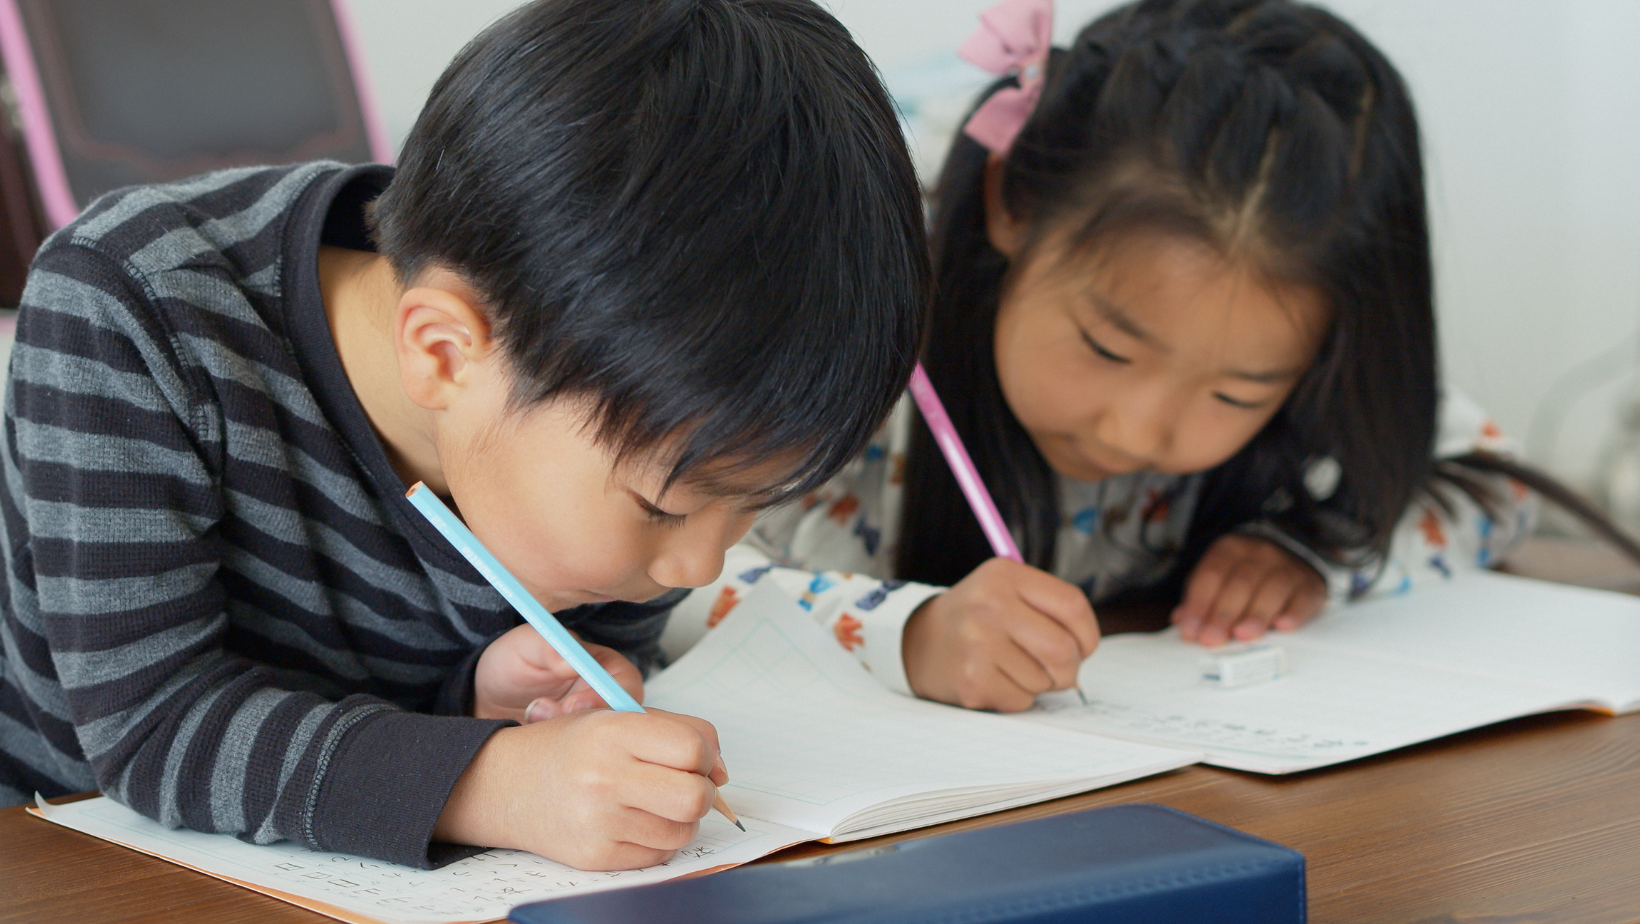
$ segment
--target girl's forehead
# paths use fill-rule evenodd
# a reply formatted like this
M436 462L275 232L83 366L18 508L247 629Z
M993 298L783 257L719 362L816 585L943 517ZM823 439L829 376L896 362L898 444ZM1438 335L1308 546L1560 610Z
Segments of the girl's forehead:
M1039 280L1045 289L1056 290L1075 312L1098 319L1163 353L1215 353L1240 371L1264 372L1288 366L1308 365L1331 319L1326 298L1317 287L1271 275L1249 258L1229 257L1204 243L1183 236L1153 233L1131 235L1089 251L1063 251L1049 255Z

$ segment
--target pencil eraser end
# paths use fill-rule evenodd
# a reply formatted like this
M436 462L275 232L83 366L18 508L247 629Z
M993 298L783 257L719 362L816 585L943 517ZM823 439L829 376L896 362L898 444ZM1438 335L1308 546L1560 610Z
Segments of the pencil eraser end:
M1256 645L1243 647L1232 647L1205 654L1198 660L1203 680L1227 688L1244 686L1275 679L1287 671L1287 659L1283 647L1268 645Z

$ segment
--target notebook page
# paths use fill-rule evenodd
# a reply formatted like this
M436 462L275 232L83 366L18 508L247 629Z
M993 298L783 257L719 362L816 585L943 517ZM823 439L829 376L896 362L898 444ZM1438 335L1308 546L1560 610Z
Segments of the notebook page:
M1204 749L1209 763L1257 772L1285 773L1338 763L1520 716L1596 702L1631 710L1640 705L1640 598L1480 572L1403 596L1375 599L1330 611L1298 632L1271 636L1288 654L1288 675L1270 682L1229 690L1199 679L1200 647L1180 641L1174 631L1107 638L1079 674L1091 705L1061 694L1042 697L1029 719L1100 734Z
M450 924L501 919L517 904L662 880L750 861L788 845L812 839L814 834L744 818L749 833L745 835L714 813L702 821L699 838L664 865L640 870L599 873L582 872L521 850L491 850L430 872L339 853L311 851L288 842L262 846L247 844L230 836L169 829L103 796L64 805L41 804L30 811L58 824L168 860L342 920L394 924Z
M1297 634L1305 641L1427 664L1563 689L1577 700L1591 700L1616 713L1640 709L1640 598L1626 594L1574 587L1489 572L1477 572L1402 596L1372 599L1343 608Z
M771 582L763 582L683 658L648 684L646 704L706 718L716 726L731 780L722 792L738 813L845 838L850 817L875 834L987 811L991 802L1015 804L1132 779L1195 762L1199 754L1079 735L908 698L886 690ZM869 809L914 795L936 797L908 818ZM992 790L993 794L949 792L964 789Z
M1118 635L1104 640L1079 675L1090 704L1084 708L1074 694L1050 694L1018 719L1115 737L1201 749L1209 764L1264 773L1289 773L1359 758L1499 721L1571 705L1578 699L1564 690L1465 673L1438 670L1377 655L1306 644L1305 631L1277 637L1287 654L1288 672L1279 679L1229 690L1200 678L1201 646L1185 643L1172 632Z

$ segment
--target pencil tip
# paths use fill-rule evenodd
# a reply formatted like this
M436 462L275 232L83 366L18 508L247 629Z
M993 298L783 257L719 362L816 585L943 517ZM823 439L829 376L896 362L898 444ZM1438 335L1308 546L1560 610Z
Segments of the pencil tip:
M1079 685L1076 690L1083 705L1089 705L1089 702L1084 692Z
M733 823L743 832L746 832L746 828L742 823L737 820Z

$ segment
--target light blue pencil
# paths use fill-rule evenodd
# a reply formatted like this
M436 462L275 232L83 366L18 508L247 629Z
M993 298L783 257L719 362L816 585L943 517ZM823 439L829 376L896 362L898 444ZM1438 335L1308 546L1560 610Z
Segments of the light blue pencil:
M644 714L644 709L521 584L479 541L469 529L420 481L407 491L406 497L432 524L569 664L604 700L613 710ZM719 793L713 806L744 832L744 827Z

